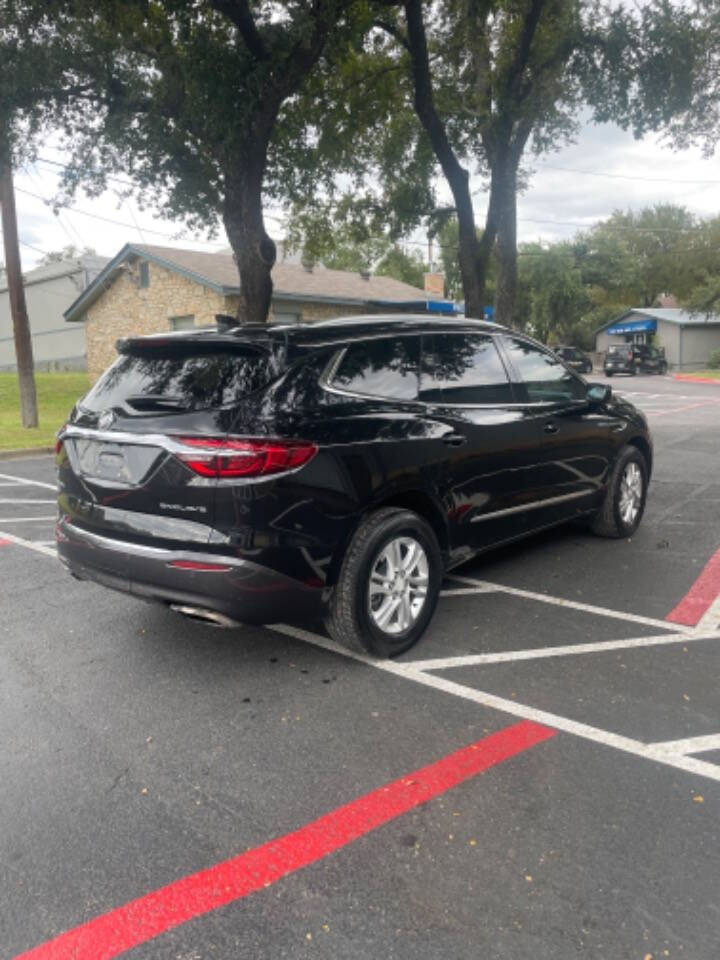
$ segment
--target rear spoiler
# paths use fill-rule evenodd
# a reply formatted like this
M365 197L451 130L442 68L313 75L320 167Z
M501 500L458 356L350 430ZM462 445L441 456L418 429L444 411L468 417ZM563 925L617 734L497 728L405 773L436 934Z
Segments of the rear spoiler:
M134 337L124 337L117 340L115 346L118 353L122 355L147 355L161 353L176 355L185 355L197 353L204 354L223 352L241 352L254 351L260 353L268 353L269 341L256 338L241 339L233 333L220 333L211 328L206 331L158 334Z

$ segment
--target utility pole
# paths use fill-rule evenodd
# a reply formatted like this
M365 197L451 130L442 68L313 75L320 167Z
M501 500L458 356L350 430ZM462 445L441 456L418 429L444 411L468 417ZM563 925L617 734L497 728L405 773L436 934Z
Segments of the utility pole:
M0 203L8 289L13 327L20 397L21 419L24 428L37 428L38 419L32 343L21 268L11 160L8 151L0 151Z

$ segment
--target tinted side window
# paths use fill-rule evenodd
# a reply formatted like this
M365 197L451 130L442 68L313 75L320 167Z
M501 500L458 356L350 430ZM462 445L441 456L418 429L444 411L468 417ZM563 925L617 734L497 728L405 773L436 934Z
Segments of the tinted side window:
M587 392L585 384L565 368L563 364L552 354L528 342L505 337L504 344L510 356L511 363L524 383L527 393L529 402L561 402L584 399Z
M332 379L331 386L348 393L388 399L416 400L418 391L419 337L395 337L358 343L348 347Z
M425 401L450 404L484 404L513 402L512 390L493 339L485 335L448 333L423 336L423 358L421 374L421 399Z

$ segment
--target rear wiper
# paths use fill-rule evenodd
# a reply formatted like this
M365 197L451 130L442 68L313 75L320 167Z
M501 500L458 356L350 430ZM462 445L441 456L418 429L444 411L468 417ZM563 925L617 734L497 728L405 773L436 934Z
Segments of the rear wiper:
M176 396L158 394L139 394L126 397L124 403L137 410L146 409L154 409L191 410L184 398Z

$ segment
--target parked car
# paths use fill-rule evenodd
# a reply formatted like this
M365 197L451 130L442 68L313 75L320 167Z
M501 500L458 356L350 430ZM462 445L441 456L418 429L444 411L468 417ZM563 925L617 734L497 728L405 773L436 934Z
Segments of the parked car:
M604 384L588 385L544 346L500 326L479 321L380 316L317 323L185 332L121 340L118 358L76 406L58 437L59 518L56 532L59 556L75 576L165 604L187 616L220 624L326 620L331 635L342 644L381 656L399 655L419 639L431 619L444 573L485 550L571 519L584 518L600 536L629 537L641 522L652 463L652 444L644 416Z
M564 346L560 345L553 348L555 353L564 361L566 365L581 373L592 373L593 367L592 362L589 356L578 348L570 346Z
M626 373L634 375L638 372L666 374L668 367L664 348L640 344L613 344L608 347L604 362L604 371L608 377L616 373Z

